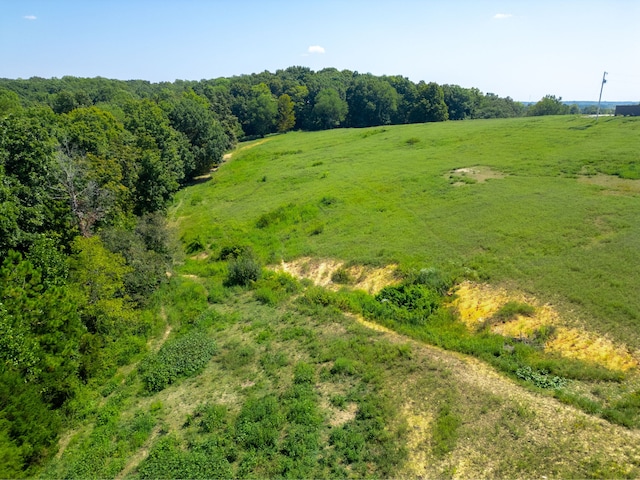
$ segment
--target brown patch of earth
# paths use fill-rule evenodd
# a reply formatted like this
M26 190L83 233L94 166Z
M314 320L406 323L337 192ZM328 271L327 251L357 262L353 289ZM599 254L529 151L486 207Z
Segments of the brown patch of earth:
M557 353L568 358L573 358L596 363L610 369L622 371L627 371L638 366L637 355L632 354L627 346L615 343L609 339L580 328L567 326L553 306L548 304L541 305L534 297L486 284L479 284L466 281L459 285L456 291L456 297L451 304L457 309L460 318L471 329L477 329L487 322L491 324L491 331L506 337L533 340L539 330L543 327L554 327L554 333L544 346L546 351ZM494 321L493 318L500 308L510 301L525 303L535 307L535 311L531 316L516 315L505 321Z
M344 262L332 259L314 259L307 257L303 257L290 262L283 262L275 269L289 274L300 279L309 279L316 285L336 291L346 287L359 290L363 290L370 294L375 294L386 286L398 283L398 279L396 275L396 265L390 265L380 268L357 265L346 267ZM332 281L333 276L339 269L344 269L354 281L347 285Z
M453 181L452 186L460 186L467 185L470 183L483 183L490 179L502 179L507 175L503 173L486 166L475 166L473 167L467 167L455 169L445 174L445 178L449 179ZM471 182L464 181L471 178Z
M339 427L350 421L355 419L358 410L358 406L355 402L350 402L342 409L337 408L330 406L324 406L324 408L330 412L329 424L333 427Z
M193 260L206 260L209 256L210 255L206 252L201 252L191 257L189 257Z

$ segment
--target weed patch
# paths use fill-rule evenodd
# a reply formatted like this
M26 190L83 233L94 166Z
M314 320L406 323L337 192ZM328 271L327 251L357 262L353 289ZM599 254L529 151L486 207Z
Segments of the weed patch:
M201 331L196 330L182 337L165 343L157 353L150 354L141 362L139 369L145 388L149 392L159 392L180 378L194 376L201 372L217 350L215 342L203 335Z

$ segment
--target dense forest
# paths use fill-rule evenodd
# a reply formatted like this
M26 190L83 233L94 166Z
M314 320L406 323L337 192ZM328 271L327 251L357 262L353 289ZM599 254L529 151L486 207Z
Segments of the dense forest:
M147 349L146 343L158 321L146 308L155 289L166 280L180 249L168 230L163 213L175 192L222 161L223 153L242 139L298 129L309 130L531 115L578 113L550 94L532 107L473 88L412 81L401 76L377 76L327 68L316 73L302 66L283 70L211 80L158 83L79 78L0 80L0 478L32 475L42 461L54 453L56 439L66 421L83 417L83 396Z

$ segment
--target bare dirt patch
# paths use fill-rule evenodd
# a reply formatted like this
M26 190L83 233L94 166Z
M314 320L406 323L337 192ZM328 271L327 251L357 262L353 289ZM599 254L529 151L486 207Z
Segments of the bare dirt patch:
M210 255L206 252L201 252L191 257L189 257L193 260L206 260L209 256Z
M617 344L609 339L583 329L567 325L552 305L542 304L535 298L521 293L490 285L463 282L456 291L456 297L452 304L459 311L460 319L472 329L476 329L493 318L502 306L511 301L525 303L535 307L535 313L526 316L517 314L505 321L492 322L491 327L492 332L511 338L533 339L541 327L553 327L555 332L551 339L547 341L544 347L546 351L555 352L563 356L597 363L610 369L626 371L638 366L638 360L625 345Z
M486 166L475 166L471 167L465 167L452 170L443 176L451 181L453 186L461 186L476 183L483 183L490 179L499 179L503 178L507 175L503 173Z
M358 409L358 405L354 401L345 405L344 409L340 409L330 406L326 407L330 412L329 424L333 427L338 427L343 425L350 421L355 419Z
M298 279L309 279L316 285L336 291L342 288L347 287L352 289L363 290L370 294L375 294L386 286L398 283L398 279L396 275L396 265L391 265L381 268L375 268L366 266L356 265L346 267L344 262L333 259L314 259L307 257L303 257L290 262L282 262L275 270L287 272ZM352 280L349 284L337 283L331 279L340 268L344 270Z

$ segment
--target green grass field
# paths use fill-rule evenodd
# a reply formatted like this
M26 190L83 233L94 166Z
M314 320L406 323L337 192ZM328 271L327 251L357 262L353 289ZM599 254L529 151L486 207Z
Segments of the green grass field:
M464 275L494 282L507 282L557 305L565 315L586 323L595 330L640 349L640 298L635 281L640 278L640 179L640 121L621 118L592 119L577 117L554 117L444 123L310 133L291 133L265 139L252 148L240 148L210 181L182 191L171 214L187 244L197 238L211 251L233 244L251 244L268 263L304 256L336 258L357 263L384 265L397 262L401 268L433 266L458 276ZM452 186L451 170L481 166L507 175L503 178ZM627 183L609 185L586 182L597 173L629 179Z
M640 157L640 121L617 118L552 117L443 123L279 135L240 145L211 178L180 191L168 215L187 252L169 281L154 297L148 313L158 319L158 330L136 365L124 366L106 385L87 392L53 460L39 475L46 478L387 478L391 477L462 478L637 478L640 474L640 379L637 366L623 371L582 359L566 358L542 348L564 325L612 342L637 360L640 346L640 302L635 287L640 274ZM477 292L512 291L522 295L501 300L500 308L475 328L469 328L451 303L459 286L483 286ZM272 270L280 263L304 257L319 262L343 261L345 265L333 273L332 290ZM539 316L550 309L558 313L558 325L540 327L530 342L492 331L492 325ZM376 295L354 290L356 268L386 267L397 264L396 281Z

